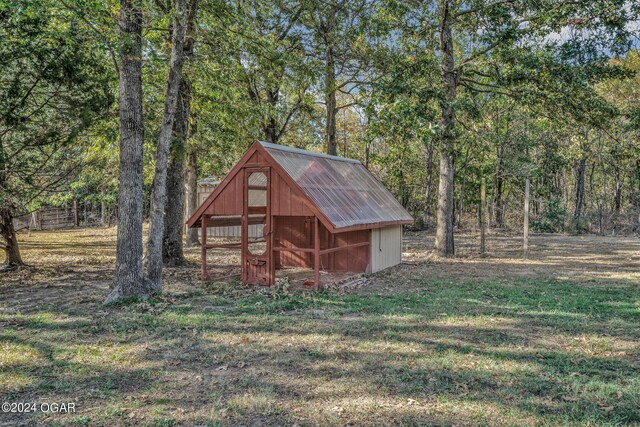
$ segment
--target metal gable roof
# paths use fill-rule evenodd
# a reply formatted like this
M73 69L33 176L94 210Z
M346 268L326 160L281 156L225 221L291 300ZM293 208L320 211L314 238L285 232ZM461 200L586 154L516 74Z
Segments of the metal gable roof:
M395 223L401 224L413 222L413 218L386 188L357 160L323 154L259 141L261 145L301 189L306 195L337 229L366 224Z

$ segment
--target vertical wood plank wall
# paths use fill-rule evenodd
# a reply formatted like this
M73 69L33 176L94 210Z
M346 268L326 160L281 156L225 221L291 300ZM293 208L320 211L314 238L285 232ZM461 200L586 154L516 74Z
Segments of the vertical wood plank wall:
M314 236L314 216L276 216L274 224L274 245L289 248L313 248ZM350 248L330 254L322 254L320 261L322 271L333 271L366 272L369 264L369 246L362 246ZM369 230L356 230L332 235L321 223L319 227L320 245L321 249L344 246L369 241ZM313 268L313 254L297 252L279 252L275 258L276 268L287 267Z
M373 273L398 264L401 262L402 250L402 226L398 225L379 229L373 229L371 232L371 272Z
M227 226L225 227L208 227L207 234L208 237L234 237L241 238L241 226ZM216 186L215 184L198 184L198 207L202 204L214 190ZM262 237L262 225L249 225L249 238L257 238Z

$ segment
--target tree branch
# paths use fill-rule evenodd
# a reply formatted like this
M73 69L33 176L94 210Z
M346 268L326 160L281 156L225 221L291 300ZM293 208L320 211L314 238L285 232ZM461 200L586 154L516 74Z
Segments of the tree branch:
M473 14L478 12L483 8L479 7L474 7L476 8L471 8L459 11L459 12L453 15L454 19L469 14ZM490 7L512 2L512 0L503 0L501 1L497 1L484 5L484 9Z
M61 0L62 4L68 9L75 13L95 32L100 35L104 34L97 29L93 23L82 14L77 11L74 6L67 4L67 1ZM119 74L119 67L117 59L118 57L116 53L109 43L105 43L108 50L112 60L116 73Z
M461 72L459 71L467 64L473 61L479 57L484 55L492 50L496 47L501 43L502 43L502 39L497 41L487 46L486 48L479 51L465 59L464 59L456 69L457 72Z

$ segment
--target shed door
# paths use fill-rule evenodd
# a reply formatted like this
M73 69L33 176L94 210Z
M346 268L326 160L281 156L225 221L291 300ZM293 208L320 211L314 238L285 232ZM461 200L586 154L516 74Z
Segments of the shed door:
M264 285L269 286L273 284L274 276L271 242L270 185L270 168L244 168L244 179L242 229L243 281L248 284ZM249 226L257 226L261 232L249 234Z

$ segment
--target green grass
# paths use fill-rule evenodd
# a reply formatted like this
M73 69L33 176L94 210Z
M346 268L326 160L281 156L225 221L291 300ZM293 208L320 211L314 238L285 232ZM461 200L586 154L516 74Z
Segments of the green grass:
M231 286L217 285L176 300L163 300L90 310L85 306L28 313L0 314L0 395L2 401L77 401L77 414L35 414L34 422L65 425L144 426L265 424L270 425L506 425L590 425L613 426L640 423L640 308L638 287L632 284L515 279L459 281L412 278L412 291L380 294L364 293L341 295L330 292L281 294L264 291L236 294ZM25 421L27 416L0 414L0 423Z

